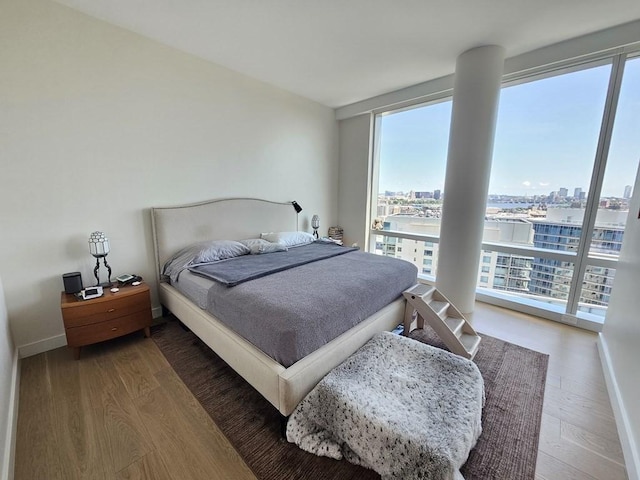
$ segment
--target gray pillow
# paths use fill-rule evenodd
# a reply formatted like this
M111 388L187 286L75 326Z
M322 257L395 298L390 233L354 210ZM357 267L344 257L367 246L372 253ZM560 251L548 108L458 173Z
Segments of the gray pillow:
M175 282L180 272L190 266L198 264L210 263L249 254L251 249L239 242L230 240L214 240L199 243L186 247L178 252L164 265L163 274L171 277L171 280Z
M263 239L256 238L254 239L249 239L241 240L239 241L250 249L251 254L263 254L276 252L287 251L288 249L286 246L278 243L274 243Z
M217 241L204 242L197 251L191 263L192 264L210 263L235 257L251 253L248 247L239 242L230 240L215 240Z

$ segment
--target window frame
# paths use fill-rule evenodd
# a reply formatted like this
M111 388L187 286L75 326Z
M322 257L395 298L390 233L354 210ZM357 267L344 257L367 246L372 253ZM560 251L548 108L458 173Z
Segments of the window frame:
M616 270L618 260L616 256L592 253L590 249L613 130L626 61L640 56L640 45L632 51L625 49L550 67L543 67L516 74L503 76L501 89L507 87L607 64L611 64L611 69L590 182L578 250L569 251L548 250L536 247L507 245L493 242L482 242L481 250L527 257L537 257L573 265L573 273L569 287L569 295L565 309L551 304L542 307L533 302L517 300L499 292L488 291L477 286L475 299L567 323L575 324L596 331L601 331L603 319L591 314L582 314L580 300L588 266ZM447 89L408 103L397 109L388 108L373 112L370 180L368 214L375 218L379 189L380 135L381 119L383 115L436 104L452 99L452 89ZM381 231L371 228L368 232L367 251L375 251L376 237L381 235L398 239L407 239L438 244L440 240L439 235L428 235L387 230ZM419 275L423 281L434 282L434 277ZM481 263L486 255L482 253Z

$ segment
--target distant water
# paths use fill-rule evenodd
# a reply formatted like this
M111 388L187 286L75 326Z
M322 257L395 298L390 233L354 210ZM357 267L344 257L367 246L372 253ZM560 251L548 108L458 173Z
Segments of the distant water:
M487 208L511 209L522 208L527 209L531 207L531 205L535 205L534 203L526 202L527 203L506 202L504 203L488 203Z

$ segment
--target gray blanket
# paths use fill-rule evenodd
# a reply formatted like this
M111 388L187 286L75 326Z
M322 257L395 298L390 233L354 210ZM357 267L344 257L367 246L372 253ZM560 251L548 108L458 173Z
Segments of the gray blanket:
M291 248L287 251L258 255L246 255L219 262L189 267L190 271L223 284L229 287L251 280L259 278L298 266L354 251L357 248L345 247L330 243L322 243L316 242L312 244Z
M287 424L287 439L305 450L318 455L347 460L374 470L380 474L383 480L416 480L421 479L442 480L463 479L458 469L463 465L481 433L481 414L484 401L484 385L480 372L474 363L464 358L405 337L383 331L326 376L295 409Z
M291 365L348 330L401 296L402 292L416 283L417 268L407 261L351 250L345 254L306 264L243 283L230 288L214 281L207 294L208 304L207 310L244 338L286 367ZM282 253L267 254L277 256Z

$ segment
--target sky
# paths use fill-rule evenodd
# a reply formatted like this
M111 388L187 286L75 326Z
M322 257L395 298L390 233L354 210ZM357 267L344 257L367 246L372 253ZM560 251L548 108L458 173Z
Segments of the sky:
M546 195L563 187L572 195L576 187L588 192L611 69L609 64L501 89L489 194L523 196ZM379 191L443 191L451 110L451 100L433 105L382 116ZM622 197L626 185L633 185L640 158L640 58L633 58L626 63L602 192L602 197Z

